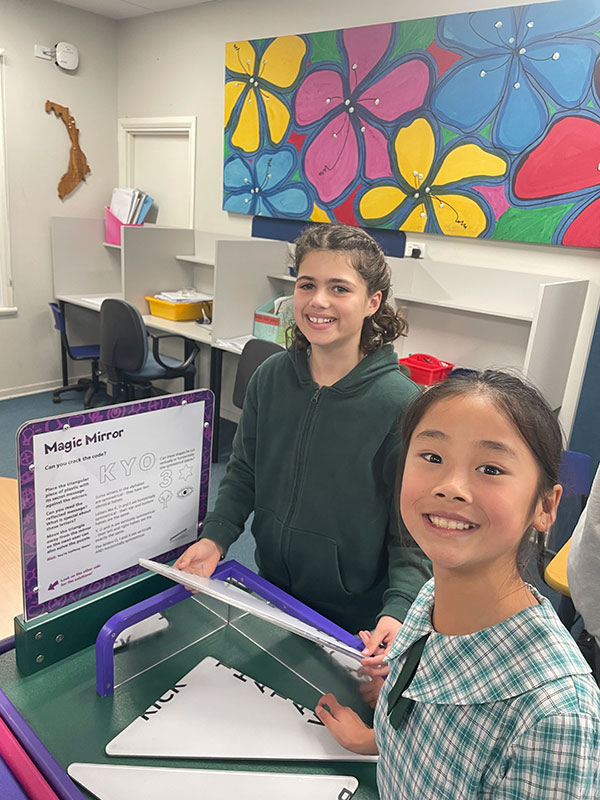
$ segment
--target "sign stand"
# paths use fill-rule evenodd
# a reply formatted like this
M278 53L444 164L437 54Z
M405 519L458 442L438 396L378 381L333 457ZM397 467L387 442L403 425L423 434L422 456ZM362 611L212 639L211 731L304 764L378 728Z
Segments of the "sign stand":
M24 615L15 619L15 643L18 668L28 675L93 643L104 621L122 608L147 598L169 585L165 580L146 575L137 563L139 557L151 557L163 563L174 559L197 539L207 508L214 398L209 390L197 390L26 423L17 432L24 597Z

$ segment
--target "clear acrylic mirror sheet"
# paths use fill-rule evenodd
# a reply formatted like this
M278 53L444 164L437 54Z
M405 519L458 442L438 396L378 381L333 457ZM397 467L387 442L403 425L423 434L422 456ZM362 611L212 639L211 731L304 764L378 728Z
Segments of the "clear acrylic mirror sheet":
M261 655L284 667L306 684L306 698L292 698L304 703L309 697L311 702L321 694L333 692L341 703L352 706L366 721L372 720L372 712L362 700L359 688L364 679L357 673L359 662L324 648L297 635L286 631L254 616L199 593L125 630L117 637L114 654L115 668L115 689L185 651L191 651L197 664L203 657L210 655L250 675L254 663L259 671L265 662ZM268 676L252 673L253 679L266 681ZM297 680L291 679L291 685L298 685ZM229 663L237 659L245 663Z

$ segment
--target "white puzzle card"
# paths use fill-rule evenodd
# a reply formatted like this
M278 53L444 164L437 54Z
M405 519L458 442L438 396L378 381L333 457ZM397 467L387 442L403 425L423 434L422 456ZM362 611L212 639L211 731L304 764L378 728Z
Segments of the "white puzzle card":
M169 626L169 622L160 612L133 624L124 630L116 637L113 649L118 650L122 649L139 641L150 637L167 630Z
M282 696L265 685L208 656L165 692L140 716L105 746L108 756L158 757L248 760L298 760L375 761L378 757L357 755L341 747L333 738L312 710Z
M360 661L362 656L360 651L323 632L266 602L265 600L224 581L210 578L205 578L151 560L140 558L137 562L145 568L153 571L181 584L202 592L232 606L248 612L284 629L304 637L328 649L332 649Z
M146 800L162 800L169 797L189 797L195 800L230 800L238 797L247 800L325 800L350 800L358 787L357 779L349 776L309 775L239 771L231 772L219 770L178 769L74 763L68 767L68 774L100 800L129 800L140 797Z

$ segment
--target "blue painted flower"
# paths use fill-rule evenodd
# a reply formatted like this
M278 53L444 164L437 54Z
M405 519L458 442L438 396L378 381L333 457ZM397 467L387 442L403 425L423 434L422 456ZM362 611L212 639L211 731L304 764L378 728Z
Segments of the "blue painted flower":
M491 139L494 144L514 153L521 151L541 134L549 119L549 105L565 109L572 109L582 105L590 91L595 61L600 51L600 43L593 34L600 26L598 4L584 0L571 0L571 2L556 2L454 15L439 19L437 39L441 47L461 54L461 58L445 73L432 96L432 109L441 122L467 132L475 132L491 122Z
M303 184L289 182L297 167L297 157L295 149L285 147L275 151L264 151L256 159L250 160L237 155L230 156L226 161L224 167L224 210L231 212L274 217L293 217L308 220L313 204Z

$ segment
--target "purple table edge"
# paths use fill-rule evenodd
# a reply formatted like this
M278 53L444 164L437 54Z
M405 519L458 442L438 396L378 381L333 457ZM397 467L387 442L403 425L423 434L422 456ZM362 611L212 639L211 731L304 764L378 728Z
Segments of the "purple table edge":
M84 796L77 788L67 774L50 753L3 691L0 688L0 715L48 783L61 800L85 800Z

